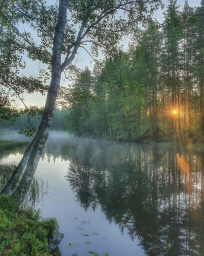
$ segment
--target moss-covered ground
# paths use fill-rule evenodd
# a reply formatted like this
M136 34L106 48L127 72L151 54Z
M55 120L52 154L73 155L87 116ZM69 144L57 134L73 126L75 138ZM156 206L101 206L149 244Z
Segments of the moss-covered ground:
M14 198L2 194L0 197L0 256L45 256L52 255L48 253L48 237L53 235L55 228L59 228L56 219L51 218L43 220L41 220L39 211L36 211L32 209L23 209L18 206Z

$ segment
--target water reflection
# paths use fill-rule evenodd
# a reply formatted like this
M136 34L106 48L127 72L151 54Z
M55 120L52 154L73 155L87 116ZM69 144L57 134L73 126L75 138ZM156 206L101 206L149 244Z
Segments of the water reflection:
M122 233L127 229L129 235L132 240L137 236L147 255L204 255L203 241L204 227L204 189L204 175L203 173L204 161L201 155L187 152L182 154L176 151L166 150L156 146L152 147L130 144L113 142L81 139L75 139L66 144L62 145L61 150L57 147L55 155L55 151L54 144L47 145L46 152L52 151L54 156L63 159L69 159L70 163L69 171L67 177L79 203L86 211L90 206L94 210L100 207L106 215L110 223L114 222L118 224Z
M36 203L38 203L44 200L44 195L48 195L49 194L50 184L47 182L38 177L34 177L34 178L31 184L27 194L26 194L24 199L23 201L23 205L33 207L31 208L35 208Z
M1 161L9 156L10 156L11 152L13 154L23 154L26 148L26 144L21 142L15 142L14 144L10 144L1 146L0 149L0 161Z
M73 191L78 202L86 212L90 207L95 211L98 207L104 212L109 222L115 222L119 227L121 233L128 232L130 239L134 240L138 236L141 246L144 248L146 255L152 256L167 255L204 255L204 159L201 154L190 152L181 152L158 146L136 145L136 144L84 139L70 137L66 140L63 138L55 138L51 136L47 143L42 155L43 161L47 161L59 159L62 161L69 161L69 168L66 177Z
M23 176L20 183L18 182L16 183L14 188L13 189L13 196L16 197L17 201L21 203L21 206L29 206L33 208L35 208L36 203L37 203L44 200L44 194L48 195L50 186L51 185L47 182L38 177L34 177L32 178L30 183L28 184L22 181L24 176L22 175ZM0 194L8 181L16 167L16 164L12 163L8 164L2 164L1 162L0 168L1 166L0 179ZM23 188L27 185L29 185L27 192L23 191Z

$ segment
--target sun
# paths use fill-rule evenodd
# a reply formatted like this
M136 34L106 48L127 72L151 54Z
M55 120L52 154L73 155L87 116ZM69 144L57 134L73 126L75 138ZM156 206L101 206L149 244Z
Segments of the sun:
M175 110L173 110L173 113L176 114L178 112Z

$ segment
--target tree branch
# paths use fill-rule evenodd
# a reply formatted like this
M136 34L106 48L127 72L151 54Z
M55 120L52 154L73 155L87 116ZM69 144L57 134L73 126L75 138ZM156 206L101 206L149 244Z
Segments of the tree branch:
M20 95L14 87L6 81L6 80L1 74L0 76L4 82L6 85L7 83L7 87L8 85L17 95L20 100L23 104L26 109L28 110L28 108L24 102Z
M19 35L30 45L32 45L19 31L8 19L1 11L0 13L7 22L17 33Z
M70 64L75 57L76 54L79 47L80 47L81 41L90 31L93 28L98 24L99 24L102 19L120 9L122 9L125 11L129 11L124 7L131 4L138 4L140 3L145 4L149 2L149 3L153 3L158 0L154 0L151 1L147 0L145 1L141 0L135 0L127 2L124 3L120 2L118 6L112 6L103 11L98 17L96 21L91 24L91 25L87 27L86 31L83 33L85 26L83 23L79 31L76 41L70 45L67 46L67 51L66 56L64 61L61 65L61 71L63 71L66 66ZM74 47L73 51L71 53L71 49Z
M82 40L82 34L85 27L85 26L83 23L78 33L77 39L76 40L73 44L68 46L67 49L67 53L65 59L65 60L61 65L61 71L63 71L65 67L71 63L75 57L75 56L80 45L80 41ZM72 52L71 54L71 48L72 48L74 47L73 51ZM69 56L70 54L70 58Z
M8 83L2 75L0 75L2 79L7 85L8 86L15 92L19 99L21 101L28 113L28 122L30 127L32 127L32 125L30 121L30 113L29 109L25 103L23 99L23 97L22 99L19 92L18 94L18 92L12 85Z
M20 10L15 4L8 0L6 1L8 2L20 13L25 17L30 18L28 19L33 20L33 18L29 15Z
M100 23L100 21L110 14L112 14L116 11L120 9L124 6L126 6L130 4L137 3L142 3L144 4L149 2L148 0L146 1L141 1L143 0L137 1L133 0L135 1L130 1L125 3L121 3L117 6L113 6L103 11L102 13L94 23L89 26L82 36L82 39L86 36L93 27ZM152 3L156 1L154 0L153 0L149 3L153 2Z
M89 55L94 61L96 61L89 52L86 48L80 45L79 47L83 48Z
M113 51L108 50L103 44L98 43L93 40L87 40L80 42L83 43L87 43L85 42L89 43L92 43L98 46L103 48L107 51L111 53Z

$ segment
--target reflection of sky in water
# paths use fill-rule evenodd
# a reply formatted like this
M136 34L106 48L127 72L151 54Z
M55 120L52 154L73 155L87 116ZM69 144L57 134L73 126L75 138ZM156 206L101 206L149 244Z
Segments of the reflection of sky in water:
M161 147L100 140L81 139L58 134L56 138L52 133L39 162L35 177L39 184L40 192L34 205L36 209L40 208L44 217L54 217L59 221L60 231L66 235L59 246L63 256L77 252L79 256L89 256L88 251L96 251L100 256L107 252L112 256L143 256L145 251L147 256L163 256L167 254L167 243L173 243L170 254L175 256L186 255L204 255L204 214L204 190L200 189L204 187L204 160L202 154L189 152L185 153ZM20 153L3 158L7 162L19 161L21 157ZM79 243L79 247L65 251L65 247L70 243ZM17 152L23 152L18 148ZM86 240L91 244L85 244Z
M59 245L62 255L70 255L73 253L77 252L79 256L91 255L87 252L90 250L95 251L100 255L108 252L110 256L112 255L125 256L128 250L129 255L144 255L143 250L136 244L140 243L136 239L133 243L126 233L122 236L117 226L113 223L110 225L104 213L98 208L94 213L90 206L86 213L83 208L82 209L77 201L76 203L76 198L65 177L67 173L69 162L65 161L61 162L58 158L55 162L51 160L49 164L45 161L40 161L36 175L37 175L50 183L49 198L44 200L42 209L37 203L36 209L41 208L43 217L54 217L58 220L60 227L60 232L64 233L65 237ZM64 251L65 246L76 241L80 245L79 247ZM89 241L91 245L86 245L84 241ZM81 224L82 220L86 222L86 224ZM98 233L98 235L92 235L92 233ZM83 236L88 235L90 236Z
M80 205L79 205L66 177L68 172L69 160L62 162L60 158L54 159L52 155L44 154L42 158L39 162L35 177L41 179L49 184L48 194L45 194L42 201L35 203L35 208L40 209L43 217L53 217L57 219L60 226L60 232L66 235L59 246L62 256L73 255L71 254L77 252L79 256L89 256L88 251L94 251L101 255L108 251L110 256L121 256L128 255L132 256L135 255L140 256L145 255L142 248L138 246L139 242L136 237L133 242L126 232L122 235L120 230L117 225L113 222L110 225L105 215L100 209L96 209L95 213L90 206L86 212ZM11 154L7 157L3 159L3 163L15 162L19 162L22 156L22 155L18 153L16 154ZM69 243L73 243L75 242L79 243L79 247L69 250L65 250L65 248ZM86 240L90 242L90 245L85 244ZM99 233L97 235L92 233Z
M22 154L18 153L12 153L2 159L1 163L5 163L5 164L9 163L13 163L13 162L17 163L21 160L22 156Z

